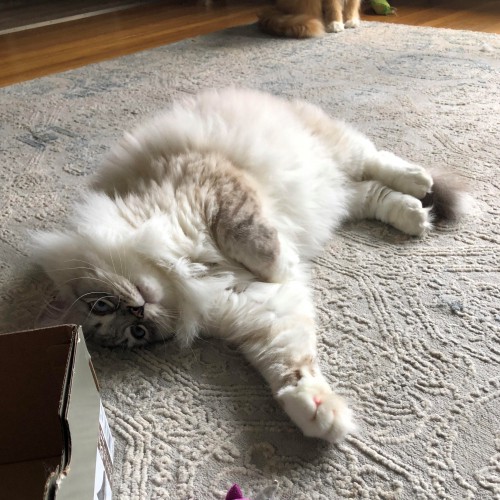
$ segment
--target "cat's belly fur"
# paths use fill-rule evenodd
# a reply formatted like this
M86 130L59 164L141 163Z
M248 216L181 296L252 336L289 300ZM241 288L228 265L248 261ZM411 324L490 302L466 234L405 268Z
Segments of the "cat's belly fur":
M169 171L158 172L148 158L161 156L167 158L193 152L215 152L230 160L235 167L244 171L251 179L253 187L257 189L263 211L277 231L301 252L304 257L309 258L317 253L336 227L346 217L349 192L349 182L347 176L338 166L328 147L299 116L293 104L255 91L230 89L203 93L189 101L176 105L126 136L104 169L97 187L105 191L108 186L128 186L137 181L137 177L162 176L168 182Z

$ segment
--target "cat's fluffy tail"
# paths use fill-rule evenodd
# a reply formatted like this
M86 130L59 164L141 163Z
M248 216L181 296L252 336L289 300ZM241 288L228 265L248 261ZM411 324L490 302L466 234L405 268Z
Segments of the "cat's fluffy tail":
M259 15L258 23L261 30L266 33L274 35L296 38L305 38L318 37L324 35L325 31L324 26L321 20L309 15L303 14L286 14L275 8L269 8L262 11Z
M432 190L421 200L423 207L431 207L431 213L434 222L456 222L469 213L474 203L473 198L469 195L467 186L464 180L450 173L430 171L433 181Z

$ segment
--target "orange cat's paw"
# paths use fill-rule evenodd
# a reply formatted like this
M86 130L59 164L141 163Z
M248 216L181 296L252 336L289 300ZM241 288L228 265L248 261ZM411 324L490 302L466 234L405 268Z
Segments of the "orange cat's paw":
M358 18L359 19L354 18L346 21L344 27L349 29L350 28L356 28L360 26L360 19Z
M344 25L343 23L338 21L336 21L329 23L326 27L326 31L330 33L332 32L336 33L340 32L344 30Z

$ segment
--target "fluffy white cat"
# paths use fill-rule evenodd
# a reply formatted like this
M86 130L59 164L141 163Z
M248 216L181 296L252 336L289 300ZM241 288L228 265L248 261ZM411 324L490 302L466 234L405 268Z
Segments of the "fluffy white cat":
M317 107L298 101L289 102L257 91L229 89L205 92L177 104L126 136L114 149L80 202L66 229L35 235L36 256L59 290L59 300L65 304L58 319L82 324L88 338L109 346L125 345L131 347L174 337L186 347L203 331L235 344L267 380L276 399L305 434L337 442L353 429L351 410L322 377L316 355L315 313L308 284L310 262L344 220L375 218L411 235L419 236L432 229L433 205L438 216L449 220L460 216L461 193L435 180L427 170L387 152L377 150L368 138L341 122L332 120Z

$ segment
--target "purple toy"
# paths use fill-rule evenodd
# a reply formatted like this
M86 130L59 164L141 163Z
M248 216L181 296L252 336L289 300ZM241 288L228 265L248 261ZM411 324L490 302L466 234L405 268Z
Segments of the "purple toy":
M240 487L236 484L234 484L230 489L227 494L225 500L251 500L249 499L244 497Z

